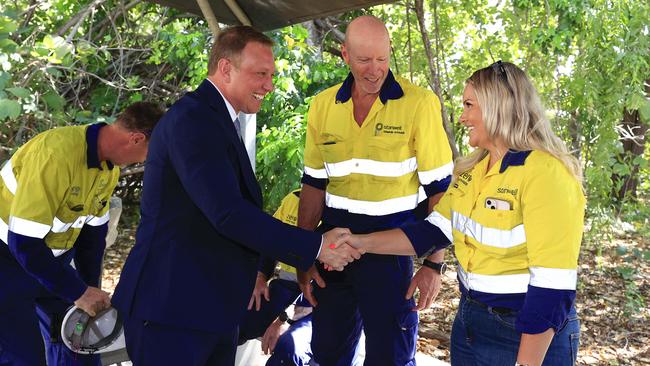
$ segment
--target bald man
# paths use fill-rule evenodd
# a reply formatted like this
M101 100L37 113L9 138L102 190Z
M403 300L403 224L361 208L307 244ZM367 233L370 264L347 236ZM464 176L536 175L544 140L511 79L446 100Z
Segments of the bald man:
M388 31L380 20L371 16L360 16L349 24L342 50L343 58L351 72L343 82L320 93L313 100L309 110L298 226L322 232L334 227L349 227L353 233L365 233L394 228L416 220L413 211L421 202L431 210L449 184L452 171L452 155L442 125L439 100L433 93L394 76L389 68L390 42ZM413 257L367 254L341 271L334 273L319 265L299 275L301 287L308 300L314 305L312 346L315 359L320 366L350 364L344 358L356 345L363 326L366 336L366 365L414 365L418 311L428 307L439 292L444 255L442 251L431 253L427 249L417 250L419 257L428 256L423 267L413 277ZM412 295L417 287L421 293L417 306ZM308 285L312 278L318 286Z

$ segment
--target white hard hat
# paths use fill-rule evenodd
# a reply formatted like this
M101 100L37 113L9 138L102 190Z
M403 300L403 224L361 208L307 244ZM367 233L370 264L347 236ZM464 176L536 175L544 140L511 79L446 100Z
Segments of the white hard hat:
M122 320L117 310L111 307L98 313L95 317L91 317L85 312L73 305L67 312L63 320L61 327L61 336L66 346L74 352L81 354L86 354L103 353L117 350L125 348L125 344Z

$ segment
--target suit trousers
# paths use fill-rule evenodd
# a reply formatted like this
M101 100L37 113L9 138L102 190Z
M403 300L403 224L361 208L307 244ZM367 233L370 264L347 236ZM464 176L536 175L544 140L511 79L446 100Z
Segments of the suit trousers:
M180 365L189 366L221 366L234 365L238 332L236 328L230 332L216 333L163 324L130 317L124 320L125 339L129 357L135 366L176 366ZM204 316L210 316L210 314L196 314L197 317ZM191 311L191 306L188 306L188 311Z

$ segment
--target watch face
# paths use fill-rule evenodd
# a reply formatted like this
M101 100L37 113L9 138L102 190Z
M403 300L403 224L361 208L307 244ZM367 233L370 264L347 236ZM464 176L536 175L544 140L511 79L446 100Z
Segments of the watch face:
M440 274L443 275L444 275L447 269L447 267L446 263L442 262L444 263L441 263L440 270Z

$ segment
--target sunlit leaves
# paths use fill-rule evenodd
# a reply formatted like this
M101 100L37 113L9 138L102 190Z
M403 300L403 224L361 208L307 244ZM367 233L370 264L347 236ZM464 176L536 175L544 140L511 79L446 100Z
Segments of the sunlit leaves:
M13 119L19 116L21 111L21 105L17 102L13 100L5 99L0 99L0 121L3 121L7 118Z

